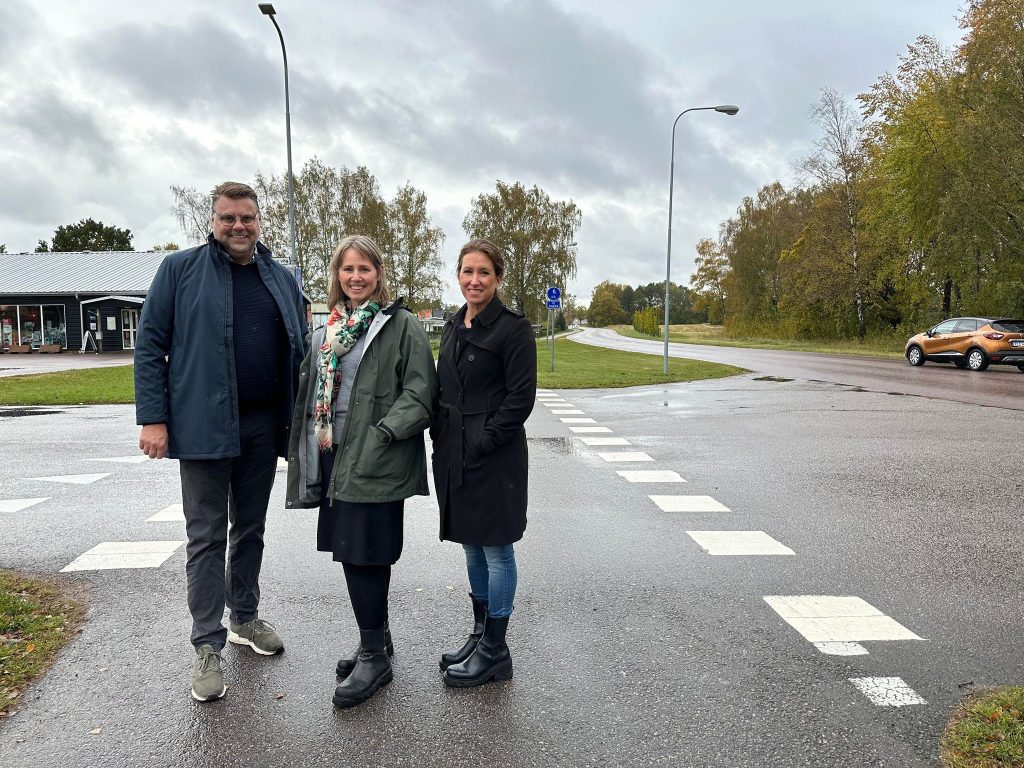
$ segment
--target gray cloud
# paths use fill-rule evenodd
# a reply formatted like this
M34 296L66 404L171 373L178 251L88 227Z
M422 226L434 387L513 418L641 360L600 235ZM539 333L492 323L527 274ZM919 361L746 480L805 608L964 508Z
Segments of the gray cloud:
M21 91L12 98L0 119L6 130L21 137L25 147L30 147L43 155L72 153L97 173L106 174L119 170L121 166L120 155L115 142L100 124L93 109L73 102L53 87Z
M939 32L952 40L957 0L866 0L858 4L740 1L716 5L650 0L636 5L609 0L387 0L342 8L326 0L295 0L277 8L289 51L295 167L315 155L334 165L368 165L388 195L407 179L427 193L432 214L446 232L449 275L463 235L460 224L471 199L500 179L540 185L554 198L574 198L584 211L575 293L587 300L594 283L607 278L634 284L658 280L663 273L671 121L680 109L725 101L741 105L737 118L698 112L680 120L677 142L673 275L685 283L697 238L716 234L718 223L763 184L787 175L817 134L806 112L824 85L852 95L869 86L919 33ZM152 23L151 9L104 0L95 6L56 0L32 8L15 0L0 6L0 82L9 108L0 115L0 170L6 181L0 196L0 241L20 250L52 232L53 226L93 214L132 228L140 248L169 237L170 183L209 188L226 178L251 179L256 169L280 175L285 165L281 58L276 32L252 4L181 1L175 16Z
M123 24L80 38L76 46L78 58L92 69L100 78L121 84L136 98L155 108L165 108L181 112L231 112L240 120L251 119L254 113L278 107L279 89L266 87L267 83L279 81L284 77L277 61L266 56L263 45L233 31L222 20L198 14L181 26L170 23L145 25ZM98 81L96 87L106 84Z

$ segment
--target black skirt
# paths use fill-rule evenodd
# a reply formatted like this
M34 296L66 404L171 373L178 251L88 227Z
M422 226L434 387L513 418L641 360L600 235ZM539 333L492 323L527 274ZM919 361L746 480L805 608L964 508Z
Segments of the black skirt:
M392 565L399 559L403 548L404 500L379 503L356 503L327 499L327 492L335 453L331 451L321 454L322 493L317 532L317 551L332 552L333 560L360 565Z

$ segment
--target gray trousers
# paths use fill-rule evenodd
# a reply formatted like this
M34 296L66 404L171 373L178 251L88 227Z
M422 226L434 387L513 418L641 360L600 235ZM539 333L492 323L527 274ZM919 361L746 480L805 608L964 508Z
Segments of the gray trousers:
M238 457L208 460L183 460L179 462L187 537L186 564L188 606L193 620L191 642L196 648L207 643L219 651L225 645L227 632L222 622L225 603L230 610L230 620L237 624L248 622L257 617L260 592L258 582L262 561L267 508L277 469L276 441L278 426L276 410L241 414L239 427L241 453Z

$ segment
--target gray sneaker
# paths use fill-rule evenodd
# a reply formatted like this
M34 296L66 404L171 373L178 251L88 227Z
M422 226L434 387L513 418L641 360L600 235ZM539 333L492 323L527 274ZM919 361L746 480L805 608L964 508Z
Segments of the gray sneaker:
M230 622L227 638L230 642L251 647L254 651L262 655L274 655L282 651L284 646L273 625L260 618L256 618L251 621L240 625Z
M224 696L226 692L221 665L221 655L209 644L200 646L197 650L197 656L193 666L191 695L198 701L210 701L218 699Z

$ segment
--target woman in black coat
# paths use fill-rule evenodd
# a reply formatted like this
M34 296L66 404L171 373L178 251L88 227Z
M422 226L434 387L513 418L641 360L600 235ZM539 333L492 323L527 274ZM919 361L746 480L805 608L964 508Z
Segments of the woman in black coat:
M465 550L474 618L474 629L461 649L443 654L440 663L447 686L470 687L513 677L512 661L505 639L518 579L513 544L522 538L526 525L528 454L524 423L534 407L537 378L536 345L531 325L523 315L504 306L497 294L504 272L504 258L499 247L484 239L475 239L461 248L457 269L459 286L467 302L443 328L438 367L440 386L440 414L431 435L434 443L433 471L440 508L440 539L460 542Z

